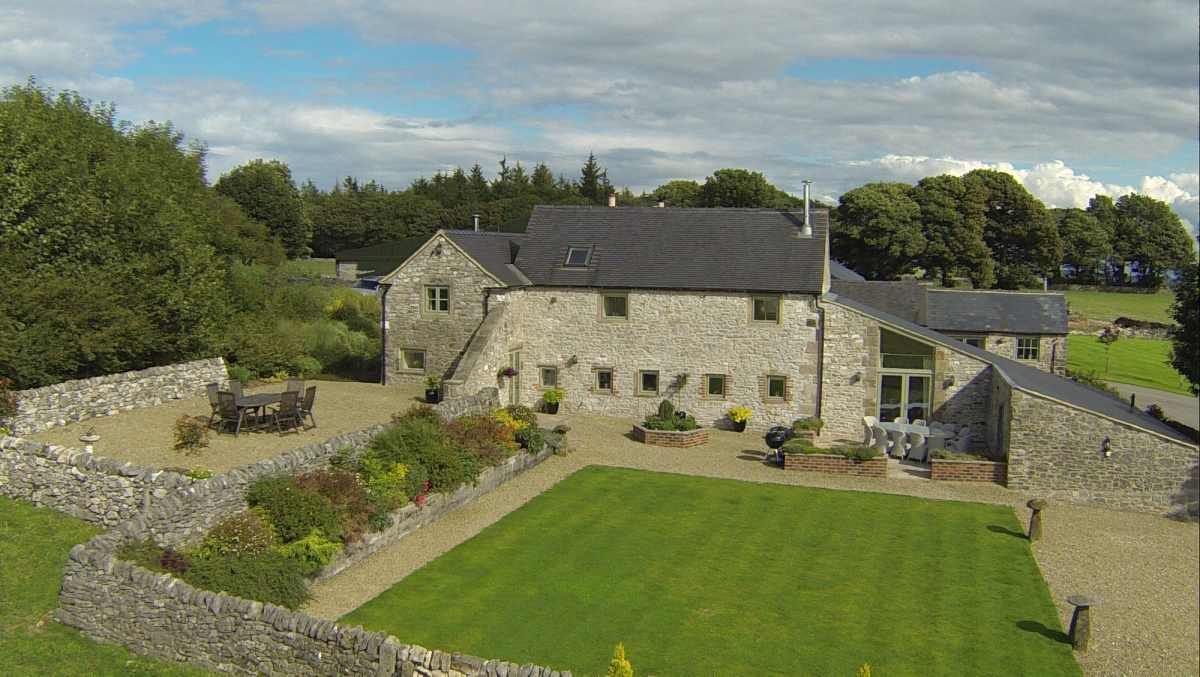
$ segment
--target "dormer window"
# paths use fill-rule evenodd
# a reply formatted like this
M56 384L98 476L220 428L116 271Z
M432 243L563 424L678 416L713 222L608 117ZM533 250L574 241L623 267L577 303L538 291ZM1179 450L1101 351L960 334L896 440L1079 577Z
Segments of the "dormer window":
M564 267L569 267L582 268L587 267L589 262L592 251L592 247L570 247L568 250Z

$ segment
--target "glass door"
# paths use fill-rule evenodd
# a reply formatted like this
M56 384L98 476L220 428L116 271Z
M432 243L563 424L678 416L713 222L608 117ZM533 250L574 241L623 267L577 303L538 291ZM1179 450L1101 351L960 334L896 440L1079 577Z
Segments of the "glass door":
M509 380L509 388L508 397L510 405L516 405L520 403L520 387L521 361L520 350L510 352L510 366L514 374Z
M886 422L890 422L901 416L907 417L910 421L918 419L929 420L931 411L930 390L932 376L919 374L881 374L880 379L879 404L879 420Z

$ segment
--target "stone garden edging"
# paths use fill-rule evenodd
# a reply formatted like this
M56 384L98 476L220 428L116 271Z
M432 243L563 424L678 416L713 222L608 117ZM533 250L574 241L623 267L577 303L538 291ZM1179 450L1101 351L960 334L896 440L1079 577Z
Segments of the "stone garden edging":
M1003 486L1007 486L1007 474L1008 464L1003 462L967 460L937 459L930 459L931 472L930 479L934 481L951 481L985 483L994 483Z
M64 382L39 388L17 391L18 411L8 424L15 435L27 434L70 423L160 404L164 401L204 395L206 384L215 382L227 389L229 379L223 358L217 357L178 364Z
M804 454L784 453L784 469L803 472L813 472L885 478L887 477L887 456L882 456L865 461L855 458L849 458L839 454Z
M640 425L634 424L633 439L638 442L651 445L675 448L691 448L708 443L708 428L699 428L688 431L668 431L650 430Z

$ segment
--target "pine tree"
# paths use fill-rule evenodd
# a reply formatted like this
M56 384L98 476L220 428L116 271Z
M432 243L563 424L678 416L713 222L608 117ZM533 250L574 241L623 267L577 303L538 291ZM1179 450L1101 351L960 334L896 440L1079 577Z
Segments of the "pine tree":
M619 643L615 649L613 658L610 661L607 673L607 677L634 677L633 669L630 663L626 658L625 651L623 644Z

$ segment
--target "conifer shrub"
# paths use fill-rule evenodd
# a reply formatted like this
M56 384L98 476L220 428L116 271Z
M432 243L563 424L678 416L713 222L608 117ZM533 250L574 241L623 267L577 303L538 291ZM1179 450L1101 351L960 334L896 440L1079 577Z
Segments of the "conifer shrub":
M606 677L634 677L633 669L630 663L626 658L625 650L623 644L619 643L615 648L613 658L611 659L607 670Z
M297 563L300 571L304 576L317 571L326 566L343 550L344 544L327 539L319 528L314 528L307 537L276 547L275 550Z
M224 591L228 594L248 599L271 603L294 610L311 598L303 580L304 570L292 559L273 548L256 555L244 557L225 555L197 560L183 577L185 581L198 588L214 592Z

